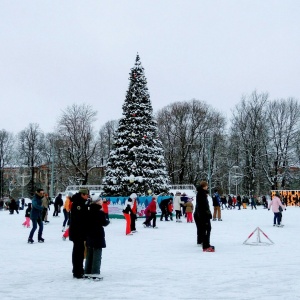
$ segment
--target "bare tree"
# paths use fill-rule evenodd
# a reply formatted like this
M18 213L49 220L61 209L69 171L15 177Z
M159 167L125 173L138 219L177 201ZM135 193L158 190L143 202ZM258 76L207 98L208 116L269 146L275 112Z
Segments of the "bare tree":
M43 152L45 147L44 140L44 133L40 129L38 124L30 123L28 127L19 133L18 146L19 157L20 161L20 165L24 165L30 167L31 176L31 180L29 184L29 189L32 196L37 184L39 184L38 179L39 178L35 178L35 168L39 168L43 162Z
M262 160L262 164L267 178L273 189L284 188L288 185L291 180L290 167L297 164L296 152L299 133L299 124L300 118L299 113L299 104L293 97L288 99L281 99L270 102L267 109L267 118L269 137L266 145L265 146L266 159Z
M0 131L0 198L4 198L3 197L5 191L4 172L4 168L9 165L12 160L13 156L13 147L14 143L13 138L13 134L8 132L4 129L3 129L1 130Z
M239 138L237 141L240 153L239 157L240 159L236 164L243 168L244 176L244 190L248 190L250 194L254 191L258 184L256 176L257 169L259 165L260 158L263 152L263 148L266 138L267 133L266 118L266 107L268 99L268 94L266 93L259 94L255 91L248 97L243 97L241 101L236 107L234 112L232 121L231 134Z
M91 170L97 167L96 151L100 141L95 140L95 135L93 131L93 124L95 121L97 112L93 110L91 106L83 104L81 105L74 104L71 106L66 108L59 119L58 126L59 144L58 159L68 175L69 184L81 183L79 184L87 184Z
M217 112L204 102L194 99L189 101L173 103L159 111L156 116L161 140L162 140L165 152L165 159L172 183L180 184L185 183L195 183L200 179L208 178L208 170L209 164L212 168L218 142L218 136L224 128L225 124L225 119ZM213 173L211 168L211 175Z

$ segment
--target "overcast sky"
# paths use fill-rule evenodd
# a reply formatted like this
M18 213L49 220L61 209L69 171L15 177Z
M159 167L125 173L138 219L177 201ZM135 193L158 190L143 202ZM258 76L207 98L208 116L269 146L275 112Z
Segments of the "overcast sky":
M138 51L144 68L154 112L173 102L194 99L202 100L223 113L229 120L232 108L240 101L242 95L249 95L255 90L269 93L271 99L294 97L300 100L300 0L290 0L206 0L120 0L76 1L47 0L28 1L0 0L0 103L1 107L0 128L16 133L27 127L31 123L38 123L44 132L52 132L62 111L74 103L88 103L98 112L97 130L108 121L120 118L129 82L128 77Z

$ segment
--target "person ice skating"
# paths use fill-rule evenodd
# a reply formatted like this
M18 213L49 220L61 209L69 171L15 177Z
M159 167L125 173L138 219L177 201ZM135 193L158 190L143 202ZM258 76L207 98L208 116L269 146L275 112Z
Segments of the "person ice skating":
M145 222L144 220L143 225L146 229L146 227L151 227L151 213L149 209L149 206L147 206L144 212L145 216Z
M136 227L137 211L137 195L134 193L133 192L130 196L130 199L132 199L132 207L130 215L131 221L130 225L131 233L135 233L137 232Z
M168 206L167 210L168 212L168 216L170 216L170 220L173 221L173 202L172 198L169 198Z
M238 210L241 210L242 200L241 201L241 197L238 193L237 198L237 202Z
M173 205L176 215L176 222L182 222L181 219L181 204L183 204L183 201L181 201L181 193L178 191L177 191L173 200Z
M45 193L45 194L42 200L43 211L42 212L42 220L45 224L49 223L48 218L49 203L48 194Z
M25 227L30 228L30 217L31 207L31 203L28 203L27 210L26 208L25 215L25 220L22 225Z
M10 214L14 214L14 212L15 210L17 214L19 214L18 207L16 200L10 196L10 205L9 203Z
M215 190L213 197L212 196L214 210L213 215L213 221L216 221L218 219L220 221L222 221L221 216L221 208L220 206L221 200L217 190Z
M182 216L186 217L186 206L183 204L187 203L188 199L188 198L185 192L181 194L181 199L180 197L181 202L180 206L182 211Z
M187 223L193 223L193 215L192 217L193 209L193 202L192 204L193 199L192 198L188 198L187 202L183 204L185 207L185 211L187 218Z
M265 210L266 209L268 208L268 203L265 195L262 196L262 202Z
M151 223L152 220L152 227L155 229L157 229L156 222L157 206L157 197L152 197L152 201L149 203L148 207L150 214L150 216L148 220L147 221L146 226L148 227Z
M215 247L210 245L210 239L211 227L210 220L212 219L212 215L210 210L208 201L207 197L208 191L207 192L208 187L208 183L205 181L201 181L199 187L197 188L196 205L194 214L194 218L197 228L197 243L198 245L202 244L203 252L215 252Z
M256 201L254 195L251 195L250 198L251 209L256 208L254 209L258 209L256 207Z
M44 190L40 188L38 189L37 189L34 196L32 200L32 207L30 215L30 218L32 222L32 228L29 235L28 242L30 244L34 243L33 236L37 228L37 224L39 226L38 235L38 242L43 244L44 240L42 236L43 232L43 231L42 210L43 212L42 200L44 196Z
M58 213L60 212L60 208L63 204L62 195L60 192L57 197L55 199L54 204L54 208L53 217L58 217Z
M102 200L103 199L99 198L90 205L90 209L88 215L87 236L86 241L87 253L85 263L85 267L84 271L86 276L96 277L100 275L101 262L102 256L102 249L106 247L105 235L104 226L106 226L111 222L106 218L105 213L101 210L102 206Z
M25 200L22 196L21 201L21 210L24 210L25 204Z
M102 209L105 214L107 220L109 220L109 209L110 201L105 198L103 198L102 201Z
M166 220L164 221L169 221L168 218L169 213L168 212L168 205L170 201L171 198L166 198L168 199L161 200L161 201L159 205L160 209L161 209L161 213L160 220L161 222L164 218Z
M269 204L268 207L268 209L269 211L272 206L272 210L274 214L273 222L273 226L276 226L276 220L277 222L277 227L282 227L280 217L280 211L279 207L281 207L282 211L284 209L286 209L282 203L280 199L280 195L279 192L276 192Z
M73 194L70 191L66 197L63 208L64 219L62 227L62 231L65 231L66 227L66 225L69 225L69 219L70 215L69 217L71 207L70 202L71 204L71 198Z
M84 277L84 271L83 266L85 246L86 236L87 232L88 208L89 190L86 188L80 188L78 193L74 194L71 199L72 206L70 212L69 238L73 243L72 257L73 273L73 277L79 279Z
M134 201L130 198L126 200L124 205L123 214L126 221L126 225L125 234L127 235L131 235L134 233L131 233L131 218L130 214L132 213L133 202Z
M245 195L244 197L243 195L242 202L243 209L247 209L248 199Z
M226 209L227 207L227 202L226 195L223 195L221 198L221 209L223 210L224 209L223 207L224 205Z

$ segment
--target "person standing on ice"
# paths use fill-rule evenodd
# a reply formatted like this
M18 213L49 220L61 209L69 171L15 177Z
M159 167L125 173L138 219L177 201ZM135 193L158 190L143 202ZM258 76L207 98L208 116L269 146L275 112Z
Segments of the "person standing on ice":
M30 217L31 207L31 203L28 203L28 206L25 212L25 220L23 224L22 224L24 227L27 226L25 227L30 228Z
M173 206L176 214L176 222L182 222L180 218L181 218L181 205L185 202L181 201L181 193L178 191L177 191L174 198L173 202Z
M212 215L210 210L207 196L208 192L208 183L205 181L201 181L199 186L197 189L196 201L196 205L194 215L194 219L196 224L197 230L197 243L198 245L202 244L203 252L215 252L215 247L210 245L210 241L211 225L210 220L212 219Z
M72 207L71 205L70 216L69 238L73 243L72 257L73 271L73 277L79 279L84 277L84 271L83 266L85 246L86 237L87 231L88 209L89 190L86 188L80 188L79 192L73 195L71 199Z
M133 192L130 196L130 199L132 199L132 208L130 216L131 222L130 226L132 234L137 232L136 227L137 211L137 195L134 193Z
M37 225L39 225L38 236L38 242L42 243L45 241L42 237L43 230L42 211L43 211L42 200L44 196L44 190L39 188L40 189L37 189L34 196L32 200L32 209L30 215L30 216L32 223L32 228L29 235L28 242L30 244L34 243L33 236L37 228Z
M131 216L133 204L133 200L130 198L126 200L124 205L123 214L126 221L126 227L125 231L126 235L133 235L133 233L131 233Z
M157 205L157 197L153 197L151 202L149 204L147 208L148 209L150 213L150 217L146 220L145 224L146 226L144 227L150 227L151 221L153 220L152 228L157 229L156 223Z
M69 225L70 211L71 207L70 202L71 204L71 198L73 194L70 191L66 197L63 208L64 219L62 227L62 232L64 232L66 228L66 225Z
M280 206L283 211L283 209L287 210L286 209L282 203L280 199L280 195L279 192L276 192L276 193L273 197L268 206L268 209L269 211L271 206L274 214L273 222L273 226L276 226L276 219L277 221L277 227L282 227L281 223L280 212L279 208Z
M220 221L222 221L221 216L221 208L220 206L221 200L217 190L215 190L215 192L212 198L213 202L214 211L213 214L213 221L216 221L218 217L219 222Z
M91 204L88 214L87 236L86 241L87 253L85 263L85 275L97 278L100 274L101 263L102 255L102 248L106 248L105 233L103 227L108 225L110 222L106 217L105 213L101 210L102 206L102 200L103 199L99 198Z

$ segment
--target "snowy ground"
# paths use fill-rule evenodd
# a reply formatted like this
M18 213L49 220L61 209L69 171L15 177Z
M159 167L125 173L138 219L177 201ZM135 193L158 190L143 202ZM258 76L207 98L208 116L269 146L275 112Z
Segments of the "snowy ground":
M54 218L50 216L50 222L44 229L45 243L27 244L29 229L20 226L24 220L24 210L18 215L9 215L8 211L0 211L1 237L0 252L1 262L0 299L142 299L239 299L260 299L265 300L284 299L289 300L300 299L299 270L300 264L299 221L300 207L288 207L283 216L284 228L272 227L273 213L259 206L257 210L222 210L223 222L212 222L211 244L216 247L216 253L203 253L201 248L196 246L196 229L194 224L157 221L158 230L142 228L142 220L138 220L137 225L138 232L132 236L125 236L125 220L115 220L106 228L107 246L104 250L101 271L105 281L99 282L73 279L71 261L72 241L61 241L63 217ZM258 225L275 244L270 246L250 246L242 244ZM38 239L35 233L34 240Z

